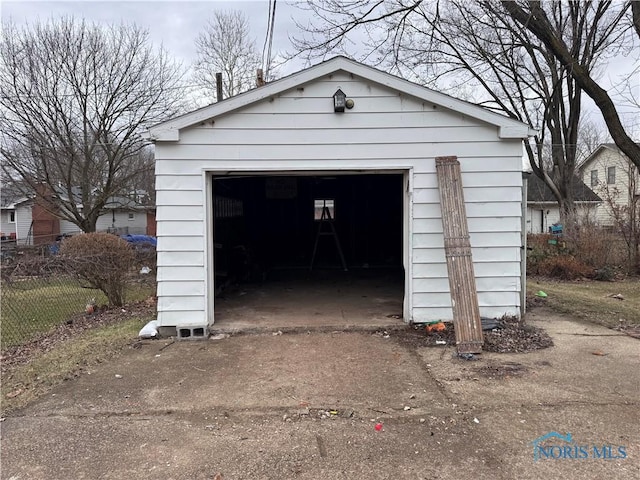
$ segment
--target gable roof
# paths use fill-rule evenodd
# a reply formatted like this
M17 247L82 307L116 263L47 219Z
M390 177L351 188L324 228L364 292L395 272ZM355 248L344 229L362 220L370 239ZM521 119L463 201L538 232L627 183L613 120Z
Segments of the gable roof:
M29 200L28 196L25 194L21 184L14 182L10 183L0 183L0 208L5 209L13 209L17 206Z
M551 190L544 181L534 174L528 176L527 197L527 203L556 203L557 201ZM602 202L602 199L579 178L574 175L572 184L574 197L574 201L578 203L589 202Z
M107 210L142 210L152 208L152 206L145 205L133 198L115 195L107 198L104 208ZM8 188L3 188L2 195L0 195L0 208L5 209L14 209L19 205L26 202L31 201L35 198L35 194L27 195L17 191L12 194L7 193ZM74 185L71 189L71 200L75 202L77 206L81 207L81 202L82 188ZM65 202L70 201L67 190L61 187L55 187L53 190L57 198ZM135 190L136 195L147 192L143 190Z
M20 205L24 203L29 201L30 199L26 197L19 197L5 198L3 197L0 201L0 208L5 209L15 209Z
M602 143L578 166L579 171L583 172L590 163L604 150L609 150L618 154L623 157L627 157L618 147L615 143Z
M338 56L301 71L254 89L150 127L145 137L153 141L179 141L179 130L277 95L283 92L339 71L343 71L431 103L498 127L500 138L519 138L523 139L535 134L535 130L521 121L498 114L486 109L433 90L342 56Z

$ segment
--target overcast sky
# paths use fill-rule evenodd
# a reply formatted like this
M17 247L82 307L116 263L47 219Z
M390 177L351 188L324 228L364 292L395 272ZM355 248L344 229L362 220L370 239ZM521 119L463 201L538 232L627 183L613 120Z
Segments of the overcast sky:
M71 15L102 23L132 22L148 30L154 43L163 45L169 52L186 63L191 63L196 57L195 39L215 10L241 10L248 16L251 32L261 53L264 42L267 26L269 4L268 0L202 1L182 0L114 1L94 0L72 1L33 1L29 0L11 1L2 1L0 5L3 21L11 19L18 23ZM273 44L273 52L291 50L288 36L297 28L291 17L303 13L291 4L280 0L277 4ZM302 63L294 63L280 68L280 74L284 75L295 72L303 67Z
M180 0L165 1L161 0L121 1L85 0L72 2L62 1L33 1L29 0L11 1L1 0L0 6L3 22L11 18L17 23L40 20L67 15L71 15L102 23L133 22L148 30L154 43L161 44L174 56L188 65L196 58L195 39L215 10L241 10L248 16L252 34L261 53L266 34L269 0L202 1ZM274 53L292 51L288 36L298 33L293 18L304 22L306 12L296 8L289 2L279 0L277 4L273 49ZM603 71L601 82L607 88L629 75L632 65L630 57L621 58L611 62ZM301 70L304 66L302 61L293 61L279 68L278 74L282 76ZM625 106L620 111L626 123L634 123L636 116L640 115L636 108ZM586 114L598 121L600 116L589 99L585 98ZM631 84L636 96L640 99L640 72L636 72Z

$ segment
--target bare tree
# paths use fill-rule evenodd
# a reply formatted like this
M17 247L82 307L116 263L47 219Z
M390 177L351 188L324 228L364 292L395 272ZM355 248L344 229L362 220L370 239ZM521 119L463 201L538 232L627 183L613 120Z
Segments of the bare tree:
M150 45L147 33L134 25L119 25L105 28L68 18L18 27L13 24L4 24L0 49L0 152L5 175L26 190L24 194L35 194L42 205L60 217L72 222L85 232L95 231L96 223L110 197L125 194L148 164L140 161L140 152L144 147L139 134L145 127L174 115L181 109L181 68L161 50L157 51Z
M598 193L604 201L604 207L611 216L616 231L626 244L630 270L640 268L640 199L638 190L640 180L638 169L631 161L627 160L621 173L625 178L625 188L621 189L615 185L602 184L598 189Z
M240 11L215 11L202 32L197 36L196 43L198 56L194 67L196 79L203 87L212 100L216 98L216 73L222 73L222 89L224 97L230 97L256 87L256 72L262 62L254 40L250 38L250 31L247 17Z
M606 90L600 85L590 70L580 63L577 57L578 52L566 43L562 35L551 27L547 14L540 1L514 1L510 0L501 2L505 12L535 36L556 59L569 69L570 74L578 86L590 96L600 110L606 123L612 138L616 144L639 169L640 167L640 144L636 143L628 134L620 119L616 106ZM618 4L611 2L596 2L597 10L603 13L610 9L616 9L621 28L625 28L623 23L629 13L632 21L626 22L626 28L633 28L640 40L640 1L628 1Z
M600 145L611 141L605 125L590 119L586 119L582 116L578 131L578 143L576 151L576 162L579 167Z
M536 175L545 181L560 203L562 216L574 214L572 186L575 171L580 118L582 110L582 89L570 73L572 66L563 63L529 31L524 29L505 13L502 4L493 1L469 2L461 0L445 0L437 2L424 2L420 0L402 0L370 2L363 0L344 2L332 0L310 0L305 7L312 11L314 20L310 24L300 25L307 34L293 41L298 52L310 59L337 52L352 55L357 51L352 45L365 43L366 51L358 57L363 61L383 66L405 78L471 98L477 103L537 127L540 133L525 145L530 163ZM609 56L615 55L628 29L620 25L620 13L604 10L591 2L545 2L549 23L555 32L565 40L575 54L577 62L590 72L597 72Z
M124 185L122 191L124 196L141 204L149 206L155 205L155 168L154 145L146 145L129 159L129 170L137 172L134 178L133 176L128 183Z

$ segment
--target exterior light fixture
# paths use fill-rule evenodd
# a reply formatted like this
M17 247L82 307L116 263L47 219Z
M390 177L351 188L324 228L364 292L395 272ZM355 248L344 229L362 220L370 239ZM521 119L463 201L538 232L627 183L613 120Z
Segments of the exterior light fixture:
M343 112L345 111L346 103L346 96L342 90L340 89L339 88L333 96L334 102L334 112Z

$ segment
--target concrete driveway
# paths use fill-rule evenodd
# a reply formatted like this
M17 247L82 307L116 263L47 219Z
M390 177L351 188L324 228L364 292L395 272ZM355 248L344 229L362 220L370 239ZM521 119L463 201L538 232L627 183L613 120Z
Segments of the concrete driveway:
M530 315L530 323L545 328L554 339L555 347L530 354L483 354L480 361L469 362L453 357L453 347L420 347L402 332L328 332L241 335L199 342L150 341L58 388L45 397L2 422L2 479L33 479L361 479L382 478L441 479L640 478L640 341L613 331L554 316L539 310ZM534 440L550 432L571 436L571 443L557 437L543 441L534 461Z

